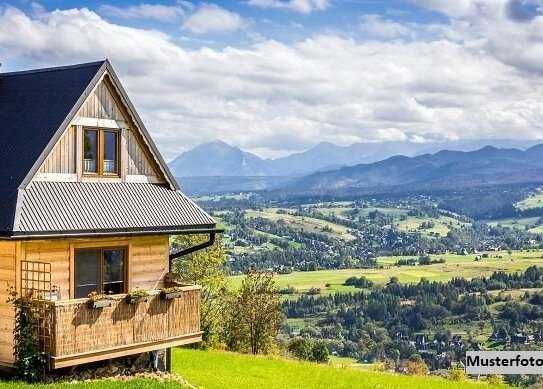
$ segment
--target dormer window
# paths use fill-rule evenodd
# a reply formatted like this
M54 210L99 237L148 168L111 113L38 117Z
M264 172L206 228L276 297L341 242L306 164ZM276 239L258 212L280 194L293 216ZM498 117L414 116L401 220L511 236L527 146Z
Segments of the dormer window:
M93 129L84 129L83 152L83 173L87 175L112 176L119 176L119 132L115 130Z

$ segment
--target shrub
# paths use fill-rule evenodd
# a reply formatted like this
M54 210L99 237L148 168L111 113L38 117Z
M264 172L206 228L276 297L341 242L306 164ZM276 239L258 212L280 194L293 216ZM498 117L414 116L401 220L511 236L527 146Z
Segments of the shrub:
M329 359L329 352L325 342L323 341L314 341L308 338L296 338L291 340L288 346L288 351L297 359L310 361L320 363L327 363Z
M15 368L19 377L30 383L36 382L42 380L45 376L47 358L46 354L39 349L36 333L36 319L29 308L24 306L22 299L18 298L15 291L11 288L8 302L13 303L15 316L15 324L13 332L14 338L14 350Z
M316 341L313 345L311 352L312 355L311 360L318 363L327 363L329 359L329 353L325 342L323 341Z
M449 378L454 381L464 381L468 378L467 377L463 369L456 367L449 370Z
M409 359L409 361L405 363L406 374L411 375L427 375L429 372L428 366L426 364L423 360L420 355L416 354Z
M302 360L310 360L312 356L312 342L310 339L302 338L295 338L290 341L288 347L288 351L296 358Z
M321 289L320 288L312 287L305 293L308 295L317 295L321 293Z

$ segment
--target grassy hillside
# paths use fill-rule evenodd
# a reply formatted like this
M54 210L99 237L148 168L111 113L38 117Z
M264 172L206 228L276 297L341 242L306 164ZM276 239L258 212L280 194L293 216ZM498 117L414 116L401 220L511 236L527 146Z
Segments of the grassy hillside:
M278 208L268 208L263 211L258 211L250 210L245 213L249 217L260 217L274 221L283 220L289 227L310 232L323 233L328 236L342 239L347 241L355 238L347 232L348 228L344 226L319 219L309 217L297 216L287 213L288 209L281 209L286 213L277 213ZM325 227L330 228L330 232L322 232Z
M222 352L175 349L173 353L173 368L175 372L181 375L192 384L206 389L233 388L260 388L273 389L296 388L341 388L422 389L454 389L487 388L492 387L485 384L472 382L454 382L435 377L406 376L384 373L379 373L352 368L343 368L324 366L281 359L274 357L253 356Z
M54 384L40 384L30 385L26 383L12 382L0 382L0 389L25 389L29 388L36 389L122 389L126 388L137 389L169 389L180 388L180 384L177 382L160 382L156 380L146 379L136 379L128 381L118 381L98 380L86 382Z

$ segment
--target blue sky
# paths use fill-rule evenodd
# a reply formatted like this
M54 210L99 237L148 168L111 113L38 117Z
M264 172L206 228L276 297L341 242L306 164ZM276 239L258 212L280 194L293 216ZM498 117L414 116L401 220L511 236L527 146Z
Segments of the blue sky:
M543 139L543 76L543 19L540 0L264 0L190 2L181 0L159 1L120 1L0 0L0 59L3 71L76 63L109 58L161 150L168 159L202 142L220 139L268 158L306 149L322 140L342 144L372 141L444 142L457 139L498 138Z

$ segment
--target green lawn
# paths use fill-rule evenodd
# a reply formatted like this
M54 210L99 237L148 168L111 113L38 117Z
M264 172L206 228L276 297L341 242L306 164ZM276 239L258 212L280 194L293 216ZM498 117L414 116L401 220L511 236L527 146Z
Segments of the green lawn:
M349 388L372 389L376 388L387 389L430 389L434 388L445 389L490 388L490 386L481 383L469 382L454 382L435 377L407 376L385 373L380 373L354 368L343 368L325 365L319 365L282 359L274 357L243 355L223 352L182 349L174 349L173 354L173 370L192 384L205 389L240 388L260 388L273 389L296 388Z
M490 258L486 258L480 261L474 261L475 255L473 254L463 256L454 254L440 255L431 255L432 259L444 258L447 263L422 266L393 266L399 258L416 258L407 256L401 257L380 257L377 262L383 265L383 269L353 269L325 270L309 272L295 272L283 275L279 274L275 276L276 285L280 288L294 286L298 291L302 292L312 287L320 288L323 294L356 291L356 288L343 286L343 282L350 276L359 276L363 275L377 284L384 284L393 276L397 276L402 283L418 282L423 277L433 281L447 281L454 277L462 277L469 278L487 276L498 270L510 272L523 271L528 267L533 265L542 266L543 262L542 256L543 252L536 252L514 252L510 255L506 252L489 252ZM233 276L229 278L233 287L239 287L244 276ZM325 284L331 284L327 288Z

